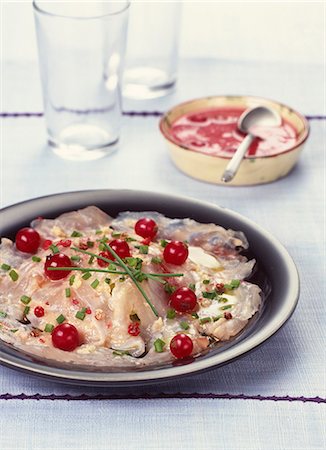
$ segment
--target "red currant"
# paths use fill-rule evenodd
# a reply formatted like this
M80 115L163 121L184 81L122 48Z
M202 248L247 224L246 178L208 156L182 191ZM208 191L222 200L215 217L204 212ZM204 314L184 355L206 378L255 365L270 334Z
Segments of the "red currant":
M112 260L113 260L113 256L108 251L103 252L105 251L99 253L99 256ZM98 258L97 261L98 265L101 267L107 267L109 264L110 263Z
M189 252L187 247L183 242L179 241L173 241L169 243L168 243L165 248L163 254L164 259L166 263L177 265L181 265L185 262L188 257Z
M34 315L39 318L44 316L44 308L42 306L38 306L34 308Z
M132 256L131 255L129 246L127 242L121 239L117 239L110 242L109 245L121 259ZM111 255L110 259L114 259L112 255Z
M182 287L175 290L172 294L170 298L170 303L172 308L179 312L188 312L193 310L197 304L197 298L195 293L190 288L186 287Z
M147 218L142 218L137 221L134 228L136 233L136 234L144 238L148 238L153 239L157 233L158 229L158 227L156 223L153 219Z
M71 272L72 271L66 270L49 270L50 267L56 268L57 267L72 267L72 264L70 258L66 255L62 253L58 253L58 254L51 255L46 258L46 261L44 265L44 270L47 277L52 280L59 280L67 277Z
M129 324L128 329L128 334L130 334L132 336L138 336L140 333L139 322L133 322Z
M36 253L40 244L40 236L38 232L32 228L25 227L18 231L15 241L17 249L25 253L32 253L30 254Z
M182 333L181 333L174 336L170 343L170 350L171 352L176 358L181 359L190 356L193 350L193 343L190 337Z
M78 331L74 325L68 323L64 323L55 327L51 334L53 346L62 350L67 351L73 351L78 345L79 347L80 340Z

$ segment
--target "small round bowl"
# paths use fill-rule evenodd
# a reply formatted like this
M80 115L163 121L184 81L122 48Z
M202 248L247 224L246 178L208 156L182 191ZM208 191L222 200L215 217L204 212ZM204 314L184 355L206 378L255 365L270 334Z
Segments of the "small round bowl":
M215 96L192 100L178 105L167 112L160 121L159 128L168 144L171 157L178 168L188 175L198 179L217 184L226 184L221 181L221 177L231 157L210 155L191 149L186 145L182 145L174 136L172 132L172 126L177 119L186 114L222 107L241 108L245 109L257 106L268 106L278 111L282 118L293 126L297 134L296 144L287 150L270 156L245 157L235 177L228 185L253 185L271 182L287 175L296 163L302 150L309 133L309 124L303 116L289 107L278 102L259 97L245 96Z

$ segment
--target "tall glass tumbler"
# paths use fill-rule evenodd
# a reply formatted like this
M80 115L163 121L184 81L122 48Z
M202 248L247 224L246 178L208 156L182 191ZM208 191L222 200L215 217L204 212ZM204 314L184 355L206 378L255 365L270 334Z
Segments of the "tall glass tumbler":
M121 80L125 50L128 17L129 1L80 1L53 2L33 0L34 8L45 113L49 143L56 154L66 159L85 160L97 159L115 150L119 139L121 119Z
M178 43L182 5L181 0L171 1L154 0L148 1L131 1L128 33L127 48L123 87L123 93L125 97L136 99L150 99L159 97L170 93L174 86L177 77Z

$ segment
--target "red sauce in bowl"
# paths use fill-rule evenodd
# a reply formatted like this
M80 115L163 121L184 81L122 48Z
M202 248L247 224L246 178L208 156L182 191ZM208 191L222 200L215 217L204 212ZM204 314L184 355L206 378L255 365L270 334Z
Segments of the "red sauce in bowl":
M221 107L212 109L202 110L195 113L194 112L183 115L172 124L171 131L173 137L177 143L192 150L214 156L231 157L245 136L237 128L237 123L240 116L245 110L245 108L237 108ZM270 156L282 153L292 148L296 145L298 136L294 127L288 122L283 119L282 125L274 127L255 127L255 134L260 137L255 139L250 148L247 155L253 157Z

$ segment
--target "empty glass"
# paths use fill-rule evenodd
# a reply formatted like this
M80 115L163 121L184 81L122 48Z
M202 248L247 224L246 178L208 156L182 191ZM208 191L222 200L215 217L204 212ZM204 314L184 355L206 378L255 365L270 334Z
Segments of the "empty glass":
M181 8L181 1L153 1L149 2L139 1L131 3L128 32L127 51L124 78L123 95L129 98L140 99L149 99L159 97L170 92L176 82L177 74L178 46L178 38L180 26Z
M129 2L122 0L118 2L111 1L81 2L57 2L33 1L39 52L39 57L48 139L56 154L66 159L87 160L99 158L115 150L119 137L121 118L121 80L125 48Z

